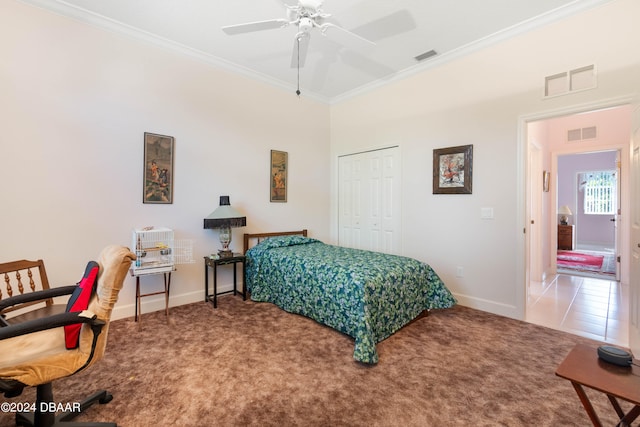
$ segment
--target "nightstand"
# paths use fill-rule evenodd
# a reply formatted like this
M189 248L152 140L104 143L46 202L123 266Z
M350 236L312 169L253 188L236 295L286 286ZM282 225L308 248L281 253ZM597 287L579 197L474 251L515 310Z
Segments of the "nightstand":
M558 225L558 234L557 238L558 242L558 249L563 250L573 250L574 246L574 225Z
M208 301L212 302L214 308L217 308L217 296L233 292L235 296L238 292L243 296L243 300L246 300L245 279L245 256L236 252L231 257L207 256L204 257L205 265L205 302ZM233 265L233 290L217 293L217 268L222 265ZM241 264L242 270L243 287L241 292L237 290L237 264ZM209 294L209 268L213 268L213 293Z

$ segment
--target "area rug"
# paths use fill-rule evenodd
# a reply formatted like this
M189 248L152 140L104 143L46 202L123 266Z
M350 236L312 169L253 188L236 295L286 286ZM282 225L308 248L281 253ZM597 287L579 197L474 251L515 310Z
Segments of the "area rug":
M573 251L557 251L557 264L559 268L565 268L572 269L595 272L600 272L603 266L604 256L600 255L594 255L586 253Z

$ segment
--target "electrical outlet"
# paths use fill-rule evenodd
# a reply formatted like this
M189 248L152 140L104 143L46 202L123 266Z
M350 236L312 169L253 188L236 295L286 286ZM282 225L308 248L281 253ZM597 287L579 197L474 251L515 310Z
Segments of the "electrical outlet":
M462 278L463 276L464 278L464 271L463 267L459 266L457 267L456 268L456 277Z

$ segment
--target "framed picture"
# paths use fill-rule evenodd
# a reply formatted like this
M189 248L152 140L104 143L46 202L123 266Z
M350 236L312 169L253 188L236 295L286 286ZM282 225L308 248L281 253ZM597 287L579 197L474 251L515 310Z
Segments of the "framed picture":
M144 162L143 195L143 203L160 204L171 204L173 200L173 168L174 138L169 136L160 135L144 132Z
M473 145L460 146L433 150L433 194L472 194L472 179Z
M287 190L288 180L287 176L288 162L288 153L283 151L271 150L270 163L270 202L287 202Z

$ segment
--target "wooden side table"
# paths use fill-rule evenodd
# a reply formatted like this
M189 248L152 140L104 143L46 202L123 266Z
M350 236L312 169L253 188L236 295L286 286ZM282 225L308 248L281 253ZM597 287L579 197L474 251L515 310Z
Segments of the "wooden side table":
M583 388L585 386L606 394L619 417L621 426L629 426L640 414L640 368L637 364L629 367L619 366L603 361L598 357L596 348L580 344L575 346L556 370L556 375L566 379L571 382L594 426L598 427L602 425L588 397ZM622 399L635 405L633 408L625 414L617 399ZM636 358L633 363L638 363Z
M233 292L235 296L238 292L243 296L243 300L246 300L246 293L245 256L239 253L235 253L230 257L206 256L204 257L205 265L205 302L209 301L213 303L214 308L217 308L217 296ZM218 293L217 288L217 267L223 265L233 265L233 290ZM242 268L242 274L243 284L242 291L237 291L237 269L236 267L239 262ZM209 293L209 268L213 268L213 293Z
M563 250L573 250L574 246L574 225L558 225L558 237L557 235L558 243L558 249Z

